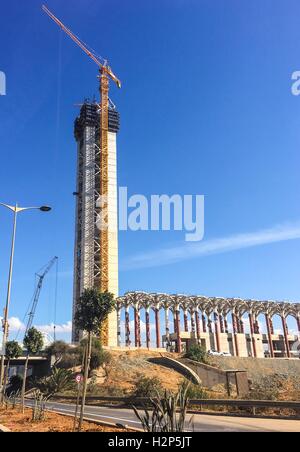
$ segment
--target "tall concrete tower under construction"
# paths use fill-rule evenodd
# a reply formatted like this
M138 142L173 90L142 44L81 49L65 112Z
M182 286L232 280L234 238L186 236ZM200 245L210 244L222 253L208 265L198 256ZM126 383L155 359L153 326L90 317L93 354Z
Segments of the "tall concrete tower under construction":
M119 130L119 114L115 106L110 102L108 113L108 167L106 171L108 175L108 188L106 204L107 208L107 226L108 246L107 250L101 250L101 234L99 226L99 216L101 212L101 200L99 187L101 186L101 150L99 146L101 142L100 135L101 114L98 103L86 101L81 108L80 114L75 121L75 136L77 144L77 180L76 203L76 221L74 267L73 329L71 338L76 344L82 337L82 332L77 330L74 321L77 304L84 289L93 287L101 289L101 253L107 252L108 274L108 291L118 297L118 226L117 203L117 134ZM118 345L118 336L117 315L114 311L109 317L107 326L106 339L107 345L112 346Z

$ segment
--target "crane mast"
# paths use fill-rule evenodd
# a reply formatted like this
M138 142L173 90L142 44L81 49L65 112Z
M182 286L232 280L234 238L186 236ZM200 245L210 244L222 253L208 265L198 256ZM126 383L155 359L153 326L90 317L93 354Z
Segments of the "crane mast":
M49 263L44 271L41 275L37 274L38 279L38 283L35 290L33 298L33 302L31 308L31 309L28 315L29 316L26 328L25 335L27 334L29 329L32 327L33 321L35 314L41 291L45 277L49 272L55 263L58 259L58 257L54 257Z
M107 209L108 183L108 127L109 122L108 120L109 98L109 80L105 73L102 73L100 80L101 111L100 120L101 124L100 129L100 164L101 170L100 193L101 198L103 201L102 206L105 210ZM109 290L108 271L108 227L102 227L100 231L101 255L101 266L100 287L102 292Z
M99 258L100 266L100 274L94 278L94 286L102 292L109 291L109 237L106 213L107 213L108 199L109 173L108 169L109 163L108 141L109 121L109 79L111 78L120 89L122 84L108 65L106 60L101 61L100 57L92 51L68 28L44 5L43 10L98 66L100 73L99 77L100 83L100 103L99 146L99 165L101 173L100 181L99 185L96 189L100 199L99 211L99 215L101 219L102 226L99 232L100 246L100 254ZM107 346L108 336L108 322L102 329L101 333L103 344Z

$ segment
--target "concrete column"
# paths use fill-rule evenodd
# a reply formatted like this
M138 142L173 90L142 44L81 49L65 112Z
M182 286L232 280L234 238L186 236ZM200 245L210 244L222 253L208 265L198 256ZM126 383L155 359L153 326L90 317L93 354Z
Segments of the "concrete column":
M237 335L238 332L237 319L236 315L233 313L232 312L232 317L233 333L235 349L236 356L239 357L239 349Z
M237 334L240 334L241 333L240 328L240 324L239 319L237 315L235 315L235 320L236 330Z
M180 335L180 311L178 311L176 310L175 318L176 320L176 324L177 342L177 352L180 353L182 352L182 347Z
M117 343L118 347L121 347L121 309L117 309Z
M243 334L244 334L244 323L242 318L240 318L239 321L240 329L240 333Z
M212 322L210 317L209 315L207 316L208 320L208 330L211 335L213 333L212 328Z
M300 316L298 317L297 317L296 321L297 320L298 331L300 335Z
M149 350L151 342L150 331L150 315L149 308L147 308L146 311L146 345Z
M173 311L173 315L174 329L174 330L175 335L177 330L176 315L176 311Z
M274 357L274 351L272 339L272 333L270 320L271 320L268 314L265 314L266 323L267 329L268 338L270 353L270 355L273 359Z
M253 355L256 359L257 358L257 354L256 341L255 336L254 338L255 330L254 325L253 316L250 312L249 315L249 320L251 336L252 343Z
M205 333L207 332L206 319L204 313L202 316L203 331Z
M219 315L220 331L222 334L226 331L224 329L224 325L223 316L221 315Z
M255 318L254 324L255 332L256 334L260 334L260 330L259 323L257 318Z
M224 316L224 321L225 333L227 333L228 335L229 331L227 319L227 316Z
M189 332L188 318L188 314L187 311L184 311L184 324L185 332Z
M283 315L281 316L283 329L284 334L284 338L285 346L286 355L289 359L291 357L290 348L288 338L288 329L286 319Z
M192 336L196 337L196 331L195 316L195 312L193 309L191 312L190 310L191 324L191 328Z
M156 344L157 348L159 348L161 347L160 332L160 319L159 314L160 312L158 308L156 308L155 311L155 315L156 333Z
M125 327L126 343L126 347L130 347L131 343L130 336L130 320L129 311L129 307L126 307L125 316Z
M272 318L269 317L270 326L271 334L274 335L274 327Z
M165 331L167 342L168 347L170 344L170 331L169 314L169 308L165 308Z
M198 341L200 341L201 330L200 323L199 313L198 310L196 311L195 312L196 327L197 337Z
M219 322L219 317L217 313L215 311L214 315L215 331L216 340L217 350L219 353L221 350L220 339Z
M139 345L139 341L138 334L139 336L138 329L138 312L137 308L134 308L134 321L135 337L135 347L138 347Z
M138 346L140 349L142 345L141 338L141 322L140 311L139 309L137 313L138 321Z

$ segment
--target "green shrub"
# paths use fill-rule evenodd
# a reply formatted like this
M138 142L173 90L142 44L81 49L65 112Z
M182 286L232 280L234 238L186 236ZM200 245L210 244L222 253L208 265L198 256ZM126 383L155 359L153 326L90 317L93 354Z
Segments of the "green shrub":
M135 397L139 397L152 398L163 393L163 388L160 380L156 377L152 377L152 378L144 376L140 376L136 383L135 387L134 394Z
M92 348L91 360L90 365L90 370L95 370L104 365L105 364L107 364L110 359L110 355L109 353L102 350L97 350L99 349Z
M7 394L10 395L10 394L19 392L22 388L23 380L22 376L18 375L17 375L10 377L9 384L7 390Z
M209 396L206 390L202 385L190 384L188 388L187 393L189 399L208 399L209 397Z
M93 338L92 341L91 359L90 366L90 371L95 370L104 365L109 363L111 359L110 353L103 350L100 340L96 338ZM84 353L85 349L87 345L87 339L83 339L78 347L72 350L73 358L77 365L81 365L83 361ZM66 363L66 357L62 362ZM69 363L70 361L70 353L69 356Z
M58 352L62 351L64 349L64 353L59 353L59 360L57 363L57 367L63 369L70 369L73 367L81 366L83 362L84 351L87 344L87 340L83 339L78 347L72 348L70 347L64 348L64 344L61 343L57 344ZM98 338L93 338L92 343L91 359L90 368L91 371L95 370L104 365L109 363L111 359L110 353L103 350L101 343Z
M185 356L190 359L195 361L203 363L207 363L208 359L208 356L206 351L205 348L195 344L190 347Z

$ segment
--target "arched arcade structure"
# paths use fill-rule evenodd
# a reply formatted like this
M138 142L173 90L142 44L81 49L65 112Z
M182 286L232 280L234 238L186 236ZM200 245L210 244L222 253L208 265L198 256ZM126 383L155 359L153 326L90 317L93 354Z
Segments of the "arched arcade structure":
M233 356L244 357L275 357L299 357L300 319L300 303L247 300L236 298L227 298L183 295L171 295L160 293L129 292L117 299L118 333L118 346L124 345L129 348L141 348L143 341L146 348L163 348L180 353L195 343L202 345L207 350L214 350L221 353L228 353ZM273 323L274 316L280 317L282 331L275 331ZM289 330L287 320L289 316L295 320L295 327L293 335Z

